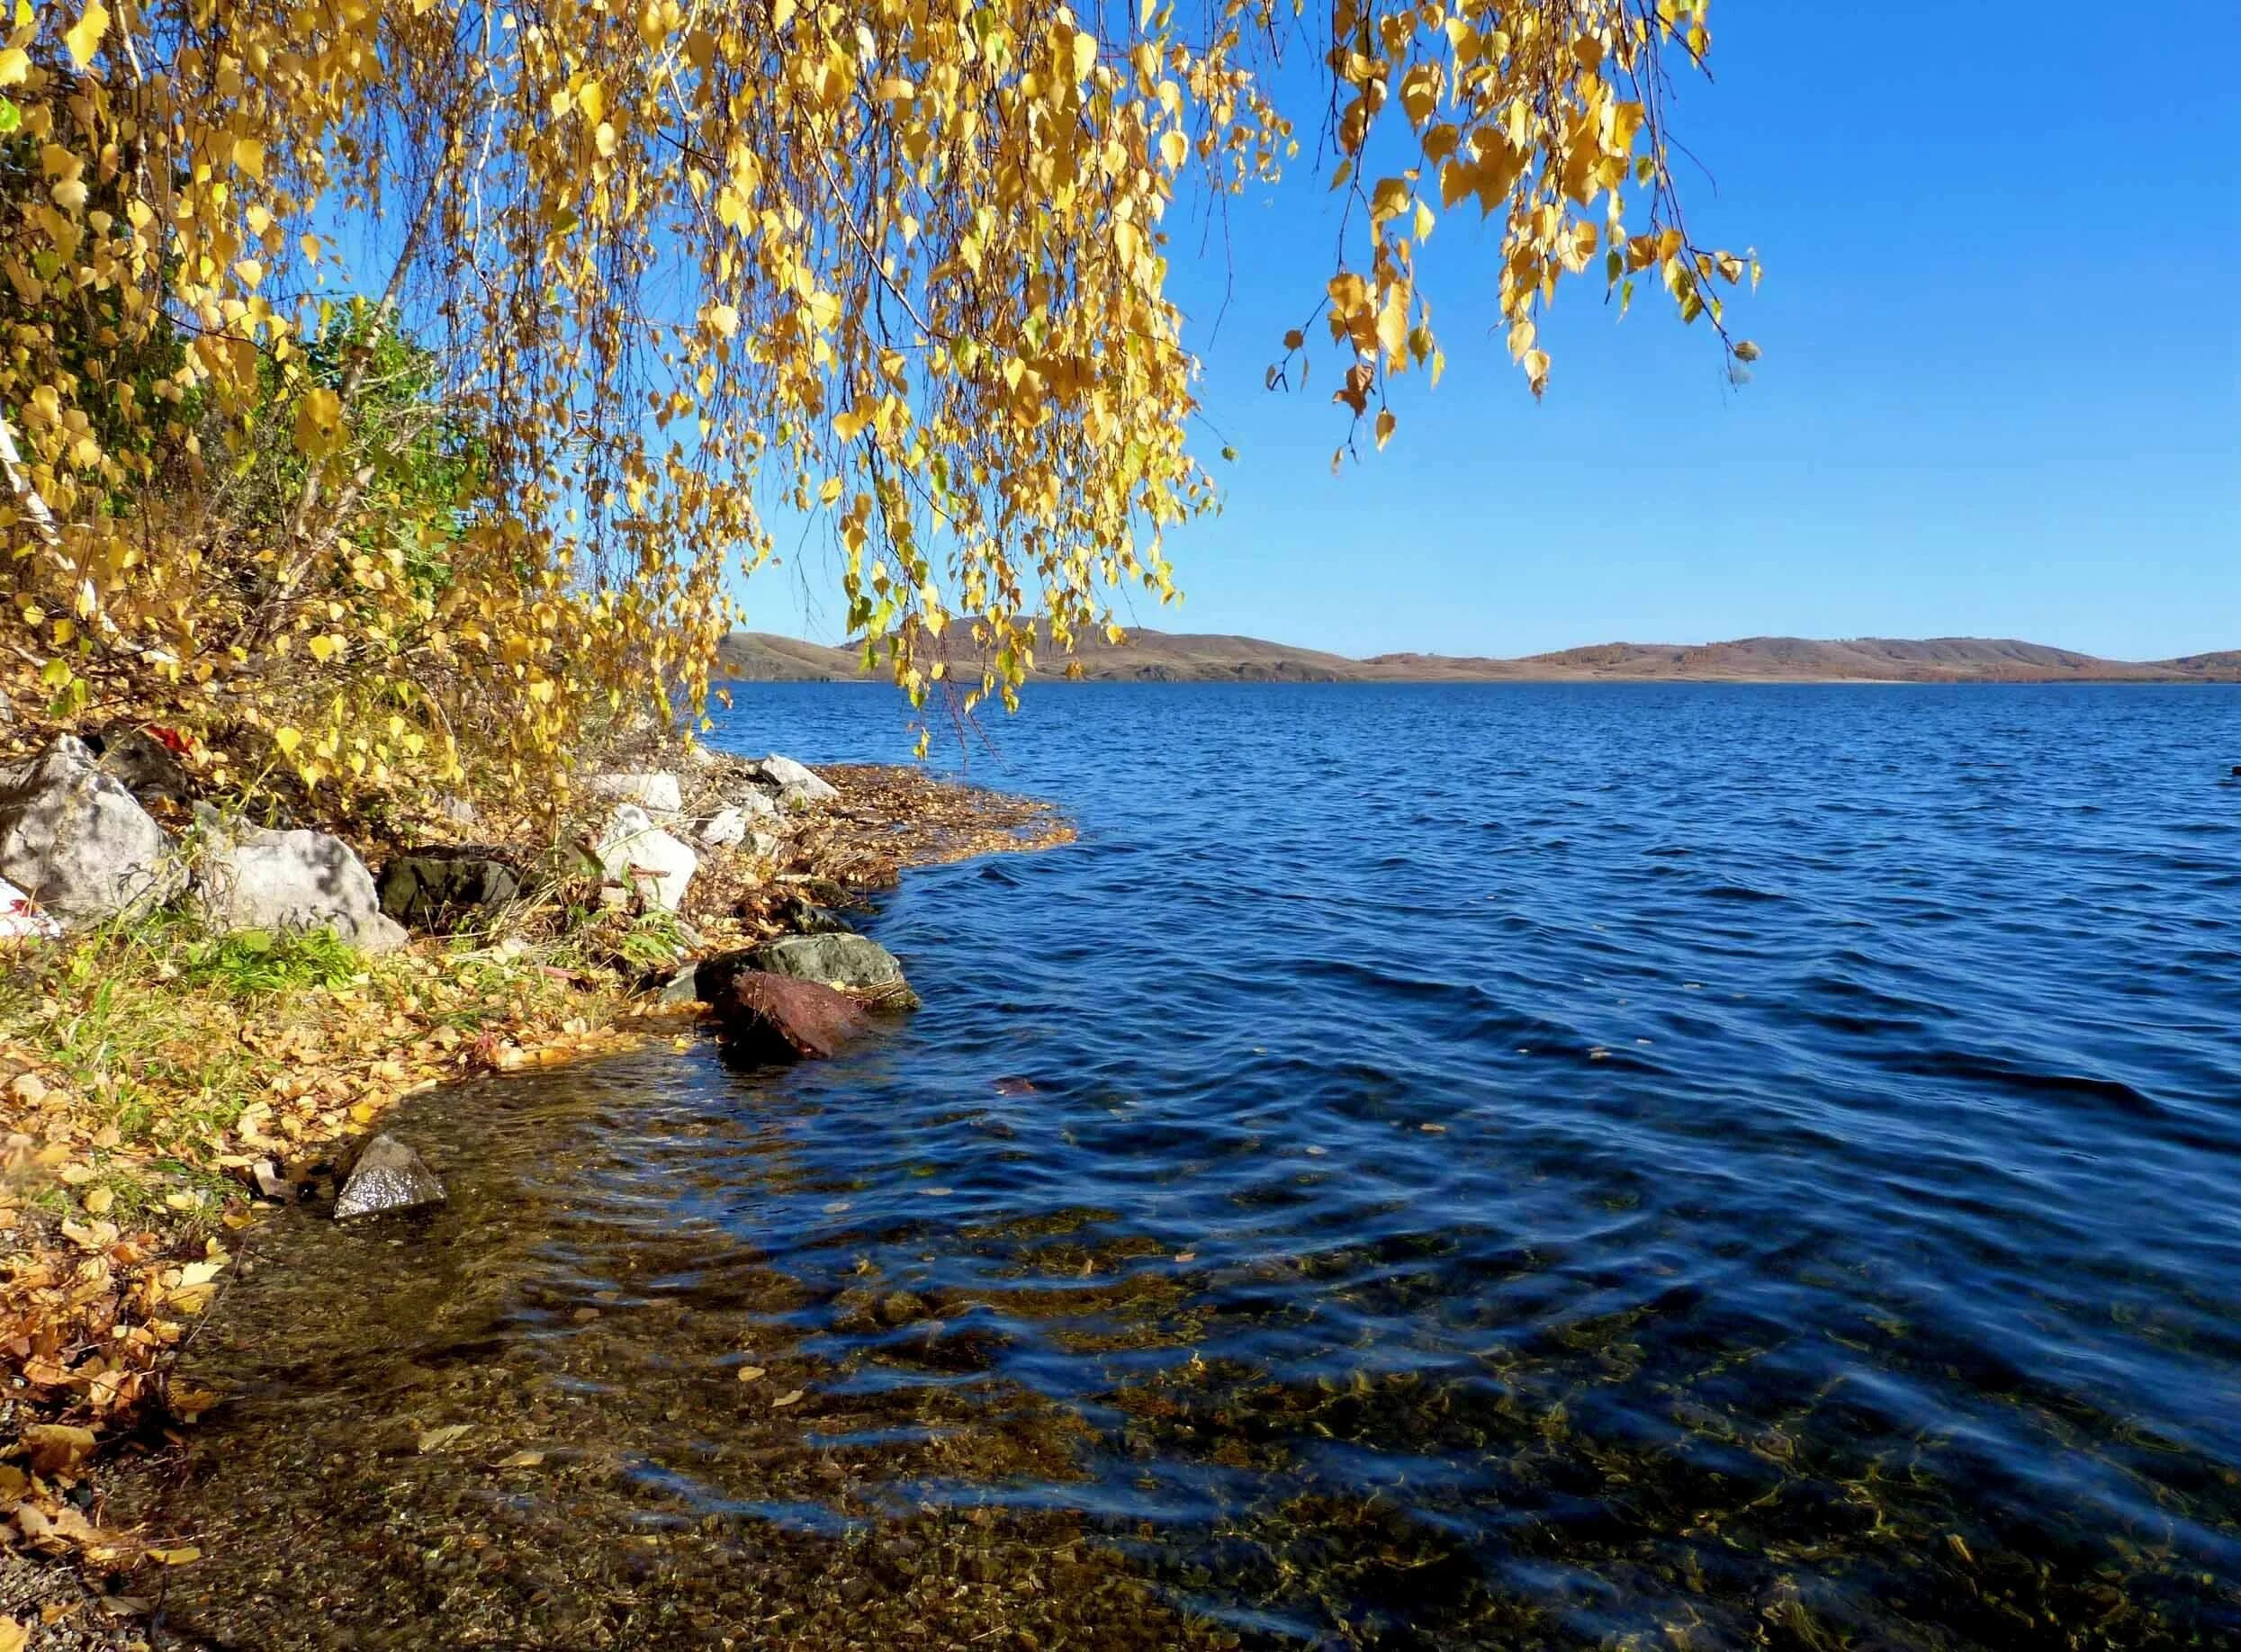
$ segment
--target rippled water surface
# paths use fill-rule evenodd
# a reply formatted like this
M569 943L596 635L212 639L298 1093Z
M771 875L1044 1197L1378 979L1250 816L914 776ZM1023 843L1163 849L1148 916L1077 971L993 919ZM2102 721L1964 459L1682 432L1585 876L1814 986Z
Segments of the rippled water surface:
M230 1646L1736 1647L1931 1648L2241 1644L2241 691L2211 688L1214 687L1049 687L973 759L975 778L1062 799L1083 827L1076 846L916 873L868 924L904 961L927 1006L894 1037L821 1067L734 1072L704 1042L423 1099L398 1124L453 1183L454 1202L425 1226L365 1233L291 1217L188 1357L193 1374L232 1390L150 1515L209 1553L174 1576L166 1621ZM893 757L906 744L885 693L817 686L742 688L724 742L824 759Z

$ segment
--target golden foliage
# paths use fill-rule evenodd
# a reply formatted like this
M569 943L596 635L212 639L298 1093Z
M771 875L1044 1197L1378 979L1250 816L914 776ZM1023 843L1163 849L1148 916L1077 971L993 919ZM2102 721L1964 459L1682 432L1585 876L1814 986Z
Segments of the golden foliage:
M1167 288L1174 201L1271 178L1296 146L1264 85L1294 22L1246 0L1216 0L1186 20L1166 0L1077 13L1048 0L641 0L510 11L476 0L160 0L23 7L1 54L0 404L12 441L6 636L65 715L115 709L238 736L308 784L397 786L473 773L518 789L558 777L585 731L644 708L671 716L699 705L732 571L768 558L771 505L820 520L842 551L848 624L917 697L943 675L953 620L988 691L1010 696L1031 661L1038 613L1056 646L1105 624L1116 586L1172 594L1166 532L1217 498L1186 442L1197 371ZM1706 0L1338 0L1328 44L1336 174L1354 206L1337 273L1310 285L1345 365L1336 400L1390 439L1389 377L1442 361L1417 267L1439 214L1472 204L1501 226L1496 280L1512 349L1537 395L1550 371L1534 321L1564 277L1602 267L1614 288L1652 270L1687 319L1724 324L1717 289L1756 265L1689 243L1676 210L1662 124L1662 54L1703 55ZM426 382L383 400L407 328L434 364ZM1410 164L1372 179L1370 156L1400 148Z

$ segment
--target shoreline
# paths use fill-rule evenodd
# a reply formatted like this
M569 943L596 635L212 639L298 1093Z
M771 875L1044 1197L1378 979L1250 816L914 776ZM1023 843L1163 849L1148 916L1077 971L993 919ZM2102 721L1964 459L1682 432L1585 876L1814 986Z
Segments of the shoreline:
M639 1046L706 1007L660 997L664 983L786 937L843 927L911 868L1070 842L1075 832L1057 806L893 765L837 764L819 770L834 795L783 814L779 837L711 851L676 914L642 914L616 934L612 913L597 909L583 928L464 947L456 938L418 933L401 950L266 992L201 976L207 936L95 932L0 947L8 974L0 996L0 1228L8 1286L0 1311L0 1517L10 1523L0 1568L0 1623L32 1629L39 1647L144 1648L139 1622L166 1565L194 1560L102 1523L109 1474L122 1454L151 1449L213 1400L170 1383L172 1357L220 1298L266 1213L333 1198L341 1167L403 1100L486 1075L551 1066ZM725 755L675 765L698 808L735 790L746 764ZM89 1018L122 1013L131 1025L99 1028L104 1043L87 1050ZM277 945L263 956L284 970L295 955Z

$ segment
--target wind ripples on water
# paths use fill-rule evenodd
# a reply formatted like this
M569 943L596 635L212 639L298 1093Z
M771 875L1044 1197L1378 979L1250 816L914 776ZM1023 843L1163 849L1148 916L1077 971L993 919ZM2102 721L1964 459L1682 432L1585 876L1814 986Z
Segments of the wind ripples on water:
M843 1644L887 1622L942 1643L935 1575L1005 1644L1382 1646L2142 1646L2241 1639L2241 692L2213 688L1142 687L1042 690L974 777L1063 799L1084 827L1074 847L914 874L874 922L928 1001L904 1033L835 1062L784 1074L734 1072L706 1045L483 1088L410 1123L455 1191L428 1240L388 1247L307 1226L292 1264L220 1315L208 1369L244 1395L166 1514L253 1540L357 1500L416 1555L496 1517L510 1559L430 1563L428 1588L495 1642L688 1645L754 1606L769 1644ZM216 1572L189 1621L339 1598L302 1644L375 1644L413 1610L362 1533L352 1561ZM894 756L903 739L886 696L850 686L745 688L720 739L823 759ZM444 1421L472 1423L473 1463L418 1459L397 1442ZM537 1472L490 1467L515 1450L545 1454Z

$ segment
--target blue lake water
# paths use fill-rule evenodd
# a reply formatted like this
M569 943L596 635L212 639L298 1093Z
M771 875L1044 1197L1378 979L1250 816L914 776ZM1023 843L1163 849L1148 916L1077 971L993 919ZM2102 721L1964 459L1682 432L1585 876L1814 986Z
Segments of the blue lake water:
M519 1558L432 1567L494 1643L697 1644L769 1607L737 1644L847 1644L851 1618L901 1601L926 1644L999 1645L2053 1647L2241 1644L2241 689L2139 687L1045 687L971 751L971 778L1062 801L1078 843L913 873L867 927L904 959L927 1005L895 1036L832 1063L778 1074L732 1072L706 1045L486 1087L420 1128L459 1189L438 1248L365 1249L307 1227L297 1285L241 1290L227 1356L271 1389L223 1433L431 1555L468 1518L494 1521ZM716 742L822 760L897 759L909 749L895 698L852 685L739 687ZM346 1374L288 1305L343 1278L373 1303L395 1360ZM373 1573L330 1588L307 1644L407 1644L411 1600ZM474 1473L353 1441L389 1416L482 1430ZM199 1522L302 1522L302 1497L256 1497L208 1462ZM555 1619L565 1578L612 1594L630 1541L629 1604ZM312 1587L279 1567L224 1586L287 1613ZM581 1470L565 1487L490 1465L526 1448Z

